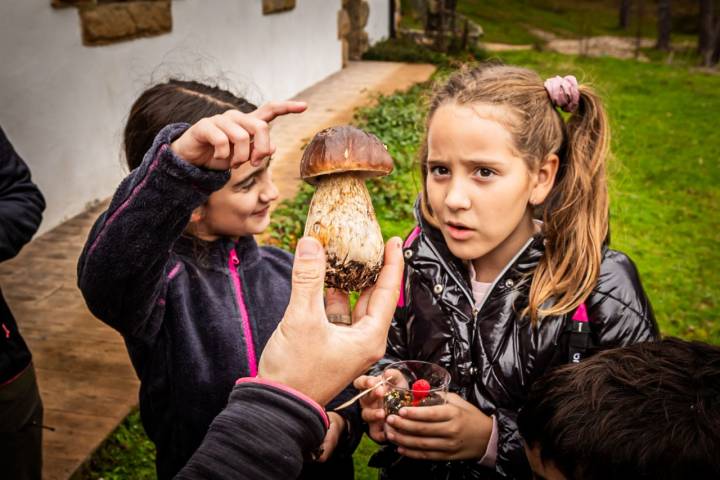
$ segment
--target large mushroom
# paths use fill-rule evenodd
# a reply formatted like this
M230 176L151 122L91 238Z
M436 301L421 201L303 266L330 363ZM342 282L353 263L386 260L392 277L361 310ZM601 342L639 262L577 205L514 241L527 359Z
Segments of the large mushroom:
M382 142L373 135L351 126L339 126L326 129L316 134L306 148L301 163L300 171L302 179L317 187L311 201L304 233L318 239L327 253L326 286L347 291L360 291L376 281L383 259L384 243L365 182L367 178L388 175L393 169L393 161Z

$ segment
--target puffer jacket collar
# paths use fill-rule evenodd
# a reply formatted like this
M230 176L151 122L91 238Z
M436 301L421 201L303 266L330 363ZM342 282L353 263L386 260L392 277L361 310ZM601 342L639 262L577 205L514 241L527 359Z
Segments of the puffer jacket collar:
M470 304L474 305L470 282L469 265L454 255L449 249L440 230L430 224L421 213L419 198L415 204L415 215L420 231L419 240L406 247L413 253L405 253L406 261L412 262L423 261L432 261L437 263L450 277L456 284ZM537 266L544 253L544 237L541 233L537 233L531 237L520 251L510 260L501 273L495 280L487 295L484 304L490 298L495 289L512 288L527 279ZM436 270L438 275L443 272ZM440 281L439 276L435 278Z

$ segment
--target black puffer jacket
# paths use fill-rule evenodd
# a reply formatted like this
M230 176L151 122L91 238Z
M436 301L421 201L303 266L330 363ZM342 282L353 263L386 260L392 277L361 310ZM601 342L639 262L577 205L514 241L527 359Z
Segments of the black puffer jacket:
M533 381L550 369L568 361L569 335L567 329L571 315L544 318L538 328L534 328L527 317L519 318L518 313L528 305L530 277L543 253L543 239L539 234L531 239L494 282L479 311L474 306L468 268L449 251L440 231L421 220L416 236L404 249L406 265L403 296L390 330L386 355L377 368L399 359L413 359L435 362L447 368L452 377L451 389L489 415L495 415L498 429L497 460L495 472L474 462L419 462L405 458L397 463L398 455L388 452L389 447L375 457L375 464L395 465L384 471L383 478L454 478L531 478L516 424L516 416ZM590 322L592 348L608 348L657 339L660 333L633 262L621 252L605 249L598 284L586 301Z

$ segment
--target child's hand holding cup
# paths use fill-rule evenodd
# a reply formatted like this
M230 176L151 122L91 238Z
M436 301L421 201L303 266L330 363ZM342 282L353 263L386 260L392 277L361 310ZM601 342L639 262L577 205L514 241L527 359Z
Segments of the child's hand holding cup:
M368 394L363 396L359 401L361 408L362 419L368 424L368 433L369 437L380 444L386 441L384 430L385 416L386 418L383 402L383 398L387 388L384 384L379 386L377 385L383 381L382 375L374 376L363 375L357 378L353 383L354 387L361 391L372 389Z
M383 404L386 416L398 414L402 407L417 407L443 405L447 402L448 389L450 382L450 373L442 367L433 363L421 361L401 361L389 365L384 371L382 377L386 385L383 398Z

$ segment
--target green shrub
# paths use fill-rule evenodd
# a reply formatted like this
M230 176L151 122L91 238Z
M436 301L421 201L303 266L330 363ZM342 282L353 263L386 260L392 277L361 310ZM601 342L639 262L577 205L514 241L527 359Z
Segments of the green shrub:
M414 63L428 63L440 66L449 66L461 63L481 60L487 57L484 50L476 46L471 46L466 50L462 50L458 47L451 46L449 54L436 51L426 46L419 45L412 40L407 38L397 38L384 40L373 45L368 51L363 54L363 60L369 60L388 61Z

